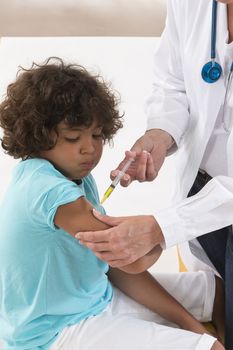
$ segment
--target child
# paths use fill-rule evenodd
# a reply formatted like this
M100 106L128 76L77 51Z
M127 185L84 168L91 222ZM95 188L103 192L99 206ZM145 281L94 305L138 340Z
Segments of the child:
M148 272L136 273L146 270L158 258L159 252L155 250L135 263L124 267L125 271L109 269L106 263L100 260L88 249L81 245L74 236L79 231L108 228L92 216L93 207L103 212L91 172L100 160L104 143L110 140L122 125L115 96L99 77L91 76L82 66L65 64L61 59L51 58L43 65L33 64L31 69L21 71L15 82L9 85L5 99L0 106L0 125L3 129L2 146L9 155L22 159L16 167L0 210L0 337L5 341L4 350L72 349L94 350L195 349L223 349L222 345L211 336L206 334L203 326L160 286ZM214 300L214 276L205 274L176 274L170 279L159 277L168 290L176 292L180 289L179 297L199 319L210 319ZM171 327L164 326L167 318ZM176 329L174 323L184 329ZM192 298L194 288L197 294ZM113 287L110 281L118 288Z

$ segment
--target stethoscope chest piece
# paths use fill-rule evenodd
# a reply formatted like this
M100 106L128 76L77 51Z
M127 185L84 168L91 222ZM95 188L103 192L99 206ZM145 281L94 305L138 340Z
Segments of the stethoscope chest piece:
M222 69L219 63L218 63L214 61L210 61L203 66L201 73L203 80L208 83L213 83L217 81L220 77L222 73Z
M203 79L206 83L215 83L220 77L222 73L222 69L219 63L216 62L216 47L215 49L216 43L216 36L217 16L217 1L213 0L212 5L212 12L211 33L211 61L210 61L203 66L201 73L201 75Z

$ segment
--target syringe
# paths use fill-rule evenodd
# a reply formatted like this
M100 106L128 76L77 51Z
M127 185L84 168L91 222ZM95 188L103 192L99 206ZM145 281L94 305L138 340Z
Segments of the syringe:
M125 174L125 173L131 164L134 160L133 158L129 158L129 159L124 166L121 171L119 171L118 175L116 177L112 182L110 186L108 188L104 194L104 195L101 201L101 204L105 203L104 202L111 194L121 179Z

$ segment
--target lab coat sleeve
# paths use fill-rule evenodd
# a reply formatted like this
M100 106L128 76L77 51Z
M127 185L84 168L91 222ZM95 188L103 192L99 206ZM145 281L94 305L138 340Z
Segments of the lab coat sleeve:
M165 241L161 246L165 249L180 243L191 240L206 233L216 230L229 225L233 224L233 180L231 177L221 176L217 176L205 185L203 189L195 195L183 200L177 205L167 209L164 209L154 213L155 218L162 229Z
M181 27L179 27L182 22L182 18L180 18L182 10L175 1L167 1L167 17L165 29L161 37L159 46L154 55L154 61L153 88L151 96L146 100L145 109L147 117L147 130L157 128L167 131L173 138L178 146L180 145L183 135L187 129L190 116L188 102L185 89L182 62L182 44L180 38Z

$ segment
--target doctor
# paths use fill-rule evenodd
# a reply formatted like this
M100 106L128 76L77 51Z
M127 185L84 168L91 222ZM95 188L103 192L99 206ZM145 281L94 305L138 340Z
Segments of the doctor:
M233 0L168 0L166 26L161 38L159 47L154 57L154 79L153 92L148 101L146 108L148 120L147 131L134 145L130 151L126 152L126 157L133 156L136 160L120 183L127 187L133 180L144 181L154 180L167 155L177 151L177 165L176 203L171 207L147 216L137 216L116 218L95 214L99 219L113 227L105 231L80 233L77 235L81 242L93 250L101 259L105 260L111 265L117 267L133 262L159 244L165 249L180 243L197 238L212 263L225 282L226 322L226 350L233 349L233 236L232 231L233 215L233 61ZM117 169L111 173L112 179L122 167L126 160L124 159Z

